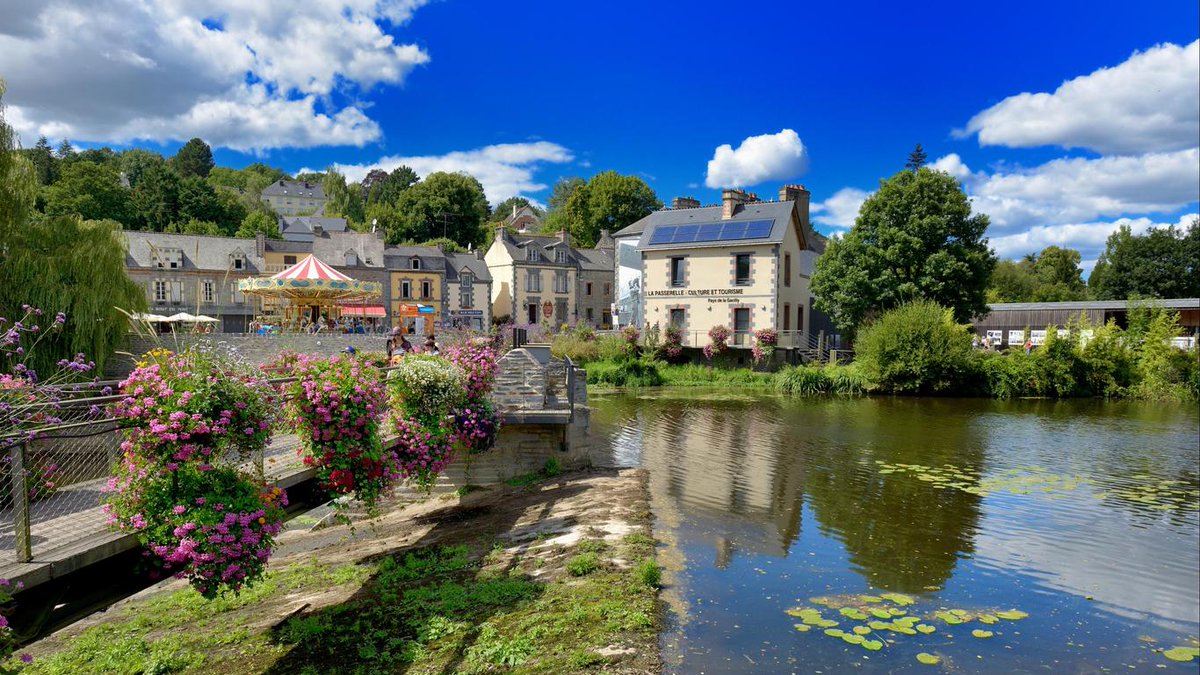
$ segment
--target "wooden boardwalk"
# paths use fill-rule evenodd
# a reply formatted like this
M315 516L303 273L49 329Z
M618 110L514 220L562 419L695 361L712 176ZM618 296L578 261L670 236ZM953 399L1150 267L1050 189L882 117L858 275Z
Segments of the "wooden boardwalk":
M17 562L15 550L16 536L11 506L0 510L0 578L23 583L25 588L36 586L138 546L136 535L114 531L105 525L106 518L101 507L102 489L109 479L100 478L64 487L45 499L30 504L30 530L33 556L30 562ZM314 477L314 470L303 465L297 455L299 441L295 435L278 436L264 452L264 473L269 483L286 489Z

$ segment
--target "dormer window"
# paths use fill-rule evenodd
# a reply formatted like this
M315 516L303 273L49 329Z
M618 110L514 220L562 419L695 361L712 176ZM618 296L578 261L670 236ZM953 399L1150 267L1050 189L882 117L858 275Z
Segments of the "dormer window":
M161 269L182 269L183 265L183 255L181 249L176 249L166 248L164 249L157 249L155 253L155 258L156 266Z
M567 263L567 252L561 249L556 249L555 258L556 263Z
M419 258L413 257L410 261L410 269L415 270L421 270L421 262Z
M244 271L248 266L244 253L239 250L236 250L229 255L230 261L230 269L237 271Z
M532 246L526 247L526 261L539 261L539 255L537 249Z
M358 260L357 253L352 250L345 253L345 266L357 266Z

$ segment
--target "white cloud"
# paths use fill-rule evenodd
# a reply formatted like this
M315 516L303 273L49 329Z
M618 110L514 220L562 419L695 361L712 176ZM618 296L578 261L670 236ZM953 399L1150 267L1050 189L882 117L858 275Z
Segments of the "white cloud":
M938 159L928 166L933 169L944 172L956 178L961 180L969 177L971 173L969 169L963 162L957 153L952 153Z
M963 130L955 133L961 137L977 133L981 145L1000 145L1012 147L1031 147L1045 145L1086 148L1102 153L1134 153L1176 150L1200 146L1200 45L1200 39L1185 46L1162 44L1134 54L1121 64L1064 82L1054 93L1023 93L1009 97L974 116Z
M1129 226L1134 233L1143 233L1151 229L1167 227L1171 225L1185 229L1198 214L1193 213L1181 216L1175 223L1161 223L1147 217L1129 218L1120 218L1112 221L1064 224L1032 227L1023 232L991 238L990 243L999 257L1014 259L1053 245L1078 250L1090 269L1105 247L1108 236L1123 226Z
M328 145L362 145L378 139L382 132L355 97L377 85L400 85L411 70L430 59L417 45L398 43L390 32L407 21L426 0L345 0L335 3L312 0L243 2L239 0L116 0L99 4L82 0L18 0L0 4L0 70L7 79L10 117L27 144L41 134L80 141L113 142L182 140L199 135L214 144L241 150Z
M818 214L812 220L818 224L841 229L848 229L853 226L862 204L871 193L859 189L847 187L839 190L826 200L812 204L810 208L811 213Z
M715 148L713 159L708 162L705 185L710 188L742 187L756 184L769 180L782 180L796 177L807 169L808 153L797 133L791 129L784 129L778 133L747 137L735 151L728 143Z
M1109 217L1161 213L1174 213L1200 200L1200 149L1193 149L1128 157L1117 156L1092 159L1076 158L1057 159L1032 168L1004 169L993 174L973 173L964 165L964 185L974 201L974 209L989 215L995 228L1002 234L1037 226L1084 222Z
M361 180L372 169L392 170L402 165L410 166L422 177L437 171L467 173L479 180L490 203L495 204L509 197L522 196L545 189L549 186L536 180L534 174L544 164L563 164L575 159L569 149L547 140L529 143L498 144L467 151L454 151L443 155L421 156L387 156L369 164L335 165L351 181Z

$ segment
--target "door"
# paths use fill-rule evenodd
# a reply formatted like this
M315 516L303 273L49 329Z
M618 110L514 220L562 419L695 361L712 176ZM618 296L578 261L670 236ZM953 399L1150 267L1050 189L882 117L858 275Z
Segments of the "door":
M527 312L528 324L533 325L538 324L538 306L536 303L532 303L527 306Z

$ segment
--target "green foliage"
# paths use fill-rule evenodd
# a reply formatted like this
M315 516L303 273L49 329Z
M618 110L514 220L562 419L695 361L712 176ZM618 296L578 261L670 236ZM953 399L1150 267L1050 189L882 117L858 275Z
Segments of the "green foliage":
M491 211L491 221L502 221L512 216L514 208L519 209L529 207L539 219L544 218L546 212L531 203L527 198L519 196L514 196L506 199L497 204Z
M665 386L707 386L730 387L769 387L772 383L773 374L756 372L749 368L731 367L727 368L698 364L685 364L673 365L656 363Z
M356 184L347 185L344 175L331 166L325 173L321 181L324 192L327 198L324 215L331 217L341 217L350 222L361 223L365 221L365 204L363 199L361 186Z
M612 171L596 174L582 186L574 181L562 183L564 191L571 192L565 203L559 210L552 200L551 214L565 219L564 223L576 245L582 247L594 246L599 237L601 229L616 231L661 208L662 204L651 188L638 176L625 176Z
M922 168L916 171L906 170L880 183L880 188L865 201L853 228L842 238L831 239L824 254L818 260L811 287L819 308L828 312L840 329L849 334L874 312L891 309L912 300L925 298L951 309L956 320L964 322L986 311L985 292L995 261L984 236L989 221L986 215L971 213L971 204L955 179L943 172Z
M177 174L184 178L195 177L202 179L207 177L215 165L210 147L201 138L192 138L180 148L176 155L171 158L170 163Z
M138 179L131 192L130 199L132 212L130 222L134 228L155 231L165 231L166 227L178 217L179 205L180 179L167 165L163 160L159 162L146 162L140 171Z
M367 190L367 205L381 204L394 207L397 203L401 194L419 181L419 176L410 167L400 166L389 173L372 171L368 176L371 180L364 179L363 183Z
M1081 258L1079 251L1051 246L1038 253L1029 255L1019 261L1004 260L998 263L987 291L988 302L1048 302L1082 300L1087 296L1087 289L1082 279Z
M164 232L185 234L215 236L222 236L227 235L220 226L212 222L193 219L183 222L173 222L164 229Z
M86 220L110 219L125 222L131 216L129 192L121 186L117 170L111 166L84 161L74 161L64 166L59 181L45 189L46 213L52 216L76 215Z
M463 245L479 245L484 239L484 223L489 213L488 205L481 184L473 177L460 173L436 172L400 193L392 205L380 200L366 210L365 221L369 223L374 219L386 234L388 243L395 244L405 241L422 241L444 236Z
M599 555L594 552L585 552L571 558L566 564L567 571L573 576L584 576L596 571L600 568Z
M557 458L551 457L546 460L542 470L542 474L547 477L556 477L561 471L561 464Z
M922 300L908 303L883 314L879 319L862 330L855 344L856 352L864 376L886 393L934 393L945 392L959 385L969 374L972 360L971 337L965 326L955 323L952 312L932 301Z
M1079 351L1079 357L1084 376L1083 385L1092 395L1111 398L1124 396L1135 376L1135 362L1132 352L1123 343L1123 332L1112 318L1107 324L1095 327L1084 325L1081 330L1091 330L1091 338L1084 341Z
M1200 271L1197 267L1200 256L1200 218L1194 218L1185 231L1174 226L1153 229L1142 235L1135 235L1128 226L1124 226L1109 236L1104 253L1100 257L1088 280L1094 298L1101 299L1127 299L1135 297L1184 298L1200 296Z
M871 388L870 381L863 372L861 366L855 362L847 365L827 364L822 370L829 382L829 392L844 396L858 396L866 394Z
M278 226L278 219L274 216L262 211L254 211L246 216L239 226L234 236L241 238L255 238L260 231L269 239L277 239L281 237Z
M650 587L657 588L661 585L661 568L654 559L649 558L644 560L636 566L634 572L638 579L644 584Z
M49 185L57 178L58 170L58 163L45 136L40 136L34 148L25 152L26 156L33 165L38 185L43 186Z
M797 366L783 368L776 376L776 387L781 393L793 396L814 396L825 395L831 391L832 385L828 374L821 368L810 366Z
M661 386L665 382L655 362L636 359L627 359L617 362L597 362L588 368L588 383L616 387L644 387Z
M1156 307L1145 327L1136 361L1137 383L1133 393L1140 398L1158 400L1187 400L1196 397L1197 362L1195 350L1185 352L1171 345L1169 340L1179 335L1178 317L1175 312Z

